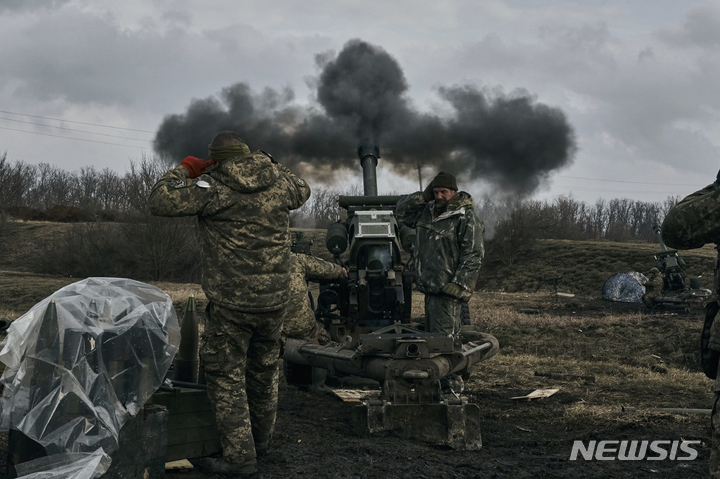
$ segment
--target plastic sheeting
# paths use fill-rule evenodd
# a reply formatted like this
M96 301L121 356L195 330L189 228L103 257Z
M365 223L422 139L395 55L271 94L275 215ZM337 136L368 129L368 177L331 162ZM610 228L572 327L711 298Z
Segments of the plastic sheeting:
M29 461L17 466L18 479L91 479L99 477L107 471L111 462L109 458L101 448L91 453L71 453L49 456Z
M89 278L61 289L35 306L10 326L0 357L6 368L0 380L5 387L0 404L0 426L3 430L16 429L43 446L48 455L67 453L90 453L102 448L109 454L117 448L119 431L130 415L135 415L163 381L179 345L180 335L178 321L170 297L159 288L133 280L120 278Z
M644 285L648 280L644 275L638 272L631 272L629 273L619 273L612 276L603 284L602 291L602 298L608 300L619 302L637 303L642 302L642 298L645 293L645 289Z

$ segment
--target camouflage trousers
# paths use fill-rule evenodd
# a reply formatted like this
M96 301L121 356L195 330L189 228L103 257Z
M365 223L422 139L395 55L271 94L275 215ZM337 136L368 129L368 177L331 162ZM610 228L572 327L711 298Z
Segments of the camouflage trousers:
M462 302L456 299L446 296L431 294L425 294L425 330L428 332L437 332L455 336L459 333L461 325L461 308Z
M720 403L720 391L715 391L714 400L711 418L712 435L709 465L709 470L711 479L720 479Z
M200 353L205 369L208 395L214 411L223 451L223 458L233 464L247 465L256 463L256 451L267 447L273 432L276 416L278 397L278 365L280 350L280 338L282 326L282 310L268 313L248 313L226 309L211 303L208 307L202 347Z

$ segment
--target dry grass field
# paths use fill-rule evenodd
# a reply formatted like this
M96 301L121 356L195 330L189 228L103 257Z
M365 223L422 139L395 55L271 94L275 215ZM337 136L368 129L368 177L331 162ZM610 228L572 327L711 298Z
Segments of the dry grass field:
M647 311L640 305L606 302L598 298L603 281L615 272L646 271L652 267L656 245L545 241L538 242L533 253L518 260L513 267L495 264L485 265L480 289L470 302L472 326L497 337L502 349L497 356L474 367L465 395L481 407L483 443L482 451L454 451L405 439L390 433L360 438L351 431L351 406L329 396L319 397L282 383L277 427L268 457L261 459L262 477L375 478L578 478L694 478L706 477L710 432L709 413L666 413L653 408L710 409L713 383L700 372L698 344L703 317L702 304L696 304L689 315ZM659 460L621 461L569 460L574 440L657 440L701 441L693 446L699 453L693 461ZM15 319L37 302L77 278L50 277L22 271L22 251L13 250L0 263L0 315ZM706 248L682 255L691 274L709 278L715 251ZM159 283L182 311L188 294L196 294L202 311L205 299L198 285ZM543 388L560 389L553 396L529 402L517 402L510 399ZM572 298L554 296L547 278L562 276L558 290L576 295ZM555 379L535 373L548 372L594 377L594 381L579 379ZM323 236L315 229L306 234L317 238L312 252L325 257ZM422 317L422 294L413 295L413 318ZM191 479L209 477L197 472L167 474L168 478ZM632 412L623 412L623 408L637 408ZM522 313L531 308L536 314Z

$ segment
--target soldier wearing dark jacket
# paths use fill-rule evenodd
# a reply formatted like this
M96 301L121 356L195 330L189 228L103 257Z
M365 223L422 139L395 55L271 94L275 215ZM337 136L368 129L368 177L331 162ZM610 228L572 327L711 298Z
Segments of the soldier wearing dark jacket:
M461 304L468 301L473 292L484 255L483 222L475 215L473 198L466 192L459 192L454 176L446 172L440 172L424 191L404 196L397 203L396 212L400 221L410 227L416 228L416 272L415 281L418 289L425 294L425 325L427 331L457 335L460 330L460 320Z
M289 211L301 207L311 194L306 183L262 151L251 152L240 136L233 132L222 132L215 137L209 147L210 161L188 157L177 167L167 172L152 189L150 203L152 213L161 216L197 216L200 233L203 289L209 301L201 354L204 363L209 397L214 409L223 449L223 458L208 458L200 465L214 472L239 476L256 473L256 452L267 448L274 426L277 406L278 364L283 313L288 299L289 275Z
M677 249L688 249L699 248L710 242L720 246L720 172L714 183L686 197L669 211L662 225L661 232L663 241L667 246ZM703 364L704 370L717 369L720 356L720 318L715 317L720 306L718 295L720 291L718 280L720 273L720 248L716 265L713 301L706 306L706 326L709 318L712 322L709 332L703 331L703 335L710 333L706 351L702 352L703 363L714 363L712 364ZM711 418L712 432L712 444L709 464L710 478L720 479L720 375L716 375L714 387L714 398Z

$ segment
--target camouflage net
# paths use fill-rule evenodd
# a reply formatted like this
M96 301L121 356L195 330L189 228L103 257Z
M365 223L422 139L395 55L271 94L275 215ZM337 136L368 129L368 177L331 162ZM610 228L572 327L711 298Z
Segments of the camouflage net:
M619 302L624 302L637 303L642 302L642 298L645 293L645 289L644 285L648 280L644 275L638 272L633 272L629 273L619 273L612 276L603 284L602 291L602 298L608 300Z

